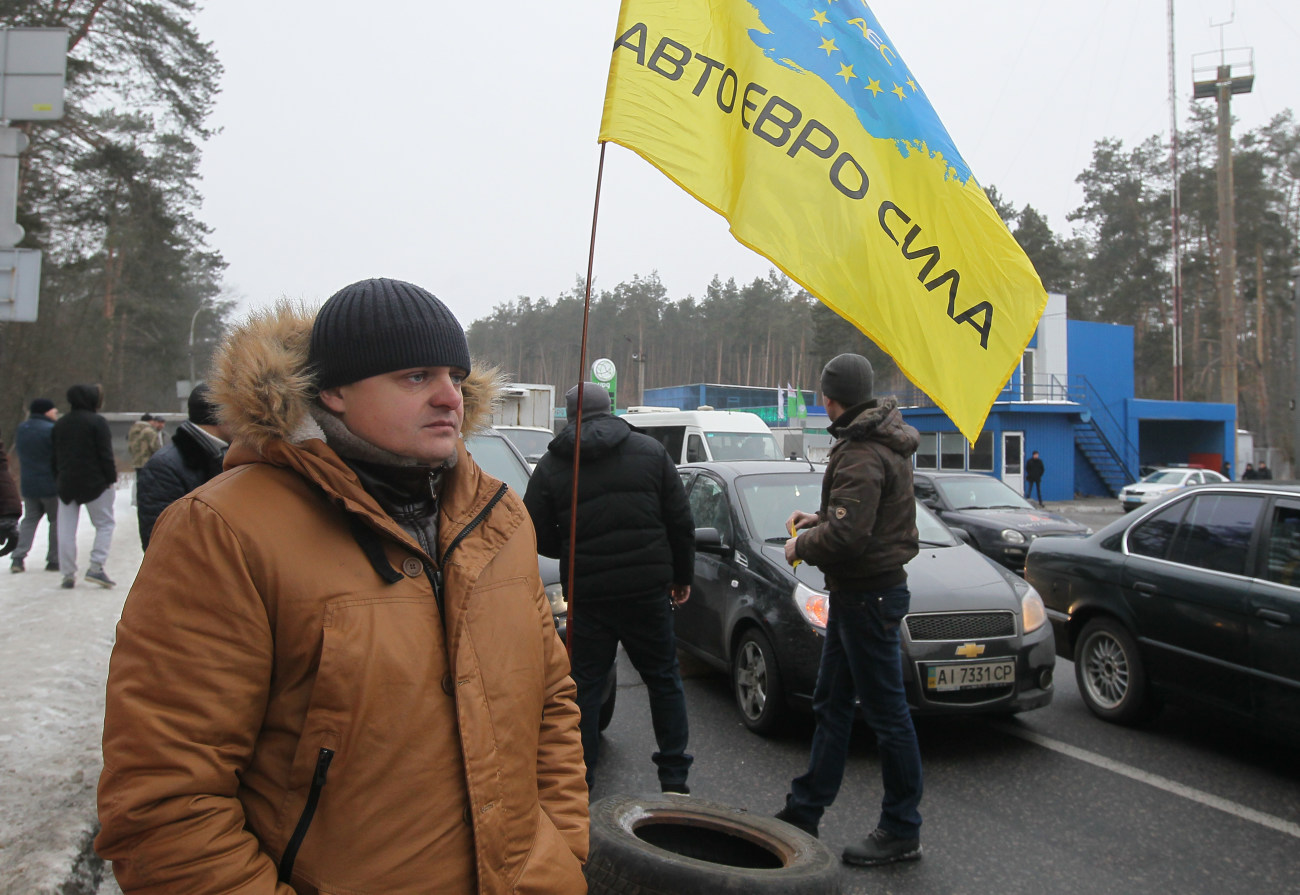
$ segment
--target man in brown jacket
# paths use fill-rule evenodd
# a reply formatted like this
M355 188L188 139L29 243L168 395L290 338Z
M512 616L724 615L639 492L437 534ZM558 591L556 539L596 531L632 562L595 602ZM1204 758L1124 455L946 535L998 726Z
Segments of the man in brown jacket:
M865 357L846 353L831 360L821 374L821 387L835 440L829 456L818 514L795 511L786 524L800 534L785 543L787 561L803 560L823 570L829 592L829 611L822 656L812 700L816 724L807 772L793 781L787 804L776 816L816 836L820 817L837 795L845 768L856 698L877 739L884 793L877 827L863 840L843 849L843 862L863 867L921 857L919 804L922 792L921 760L903 685L899 626L911 603L904 565L918 553L911 459L920 441L916 429L904 423L894 398L874 399L874 371Z
M538 574L532 527L519 497L479 469L459 436L487 424L498 385L494 370L472 369L463 329L440 301L421 288L395 280L369 280L341 289L313 318L287 305L257 315L227 338L209 385L233 436L224 473L172 504L159 519L117 631L108 682L97 852L111 861L124 893L582 893L587 840L586 788L573 685Z

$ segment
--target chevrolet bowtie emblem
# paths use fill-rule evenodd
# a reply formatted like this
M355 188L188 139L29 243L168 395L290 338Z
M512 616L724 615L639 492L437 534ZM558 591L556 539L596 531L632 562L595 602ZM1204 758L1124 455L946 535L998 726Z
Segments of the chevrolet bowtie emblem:
M964 644L955 649L956 655L967 658L975 658L983 654L985 650L985 645L974 643L973 642Z

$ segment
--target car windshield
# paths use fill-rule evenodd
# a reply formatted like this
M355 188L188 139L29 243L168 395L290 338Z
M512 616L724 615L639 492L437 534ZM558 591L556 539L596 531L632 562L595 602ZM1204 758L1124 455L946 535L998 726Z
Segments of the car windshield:
M498 428L498 431L512 442L527 459L539 458L547 452L548 446L554 435L550 431L542 430L511 428Z
M797 510L814 513L819 509L822 475L815 472L789 472L783 473L744 475L736 479L735 490L751 531L757 539L767 542L782 542L790 536L785 524L791 513ZM953 546L958 543L947 527L930 511L918 502L916 521L920 543L935 546Z
M985 476L972 476L951 479L935 478L934 484L949 505L956 509L980 509L999 508L1034 509L1031 505L1015 491L999 480Z
M725 461L753 459L764 460L778 460L783 458L775 437L770 433L722 432L705 432L712 459Z
M1144 483L1155 484L1181 484L1188 474L1183 471L1165 470L1153 473L1142 480Z
M521 497L526 492L530 471L503 437L488 435L477 435L466 439L467 448L478 465L490 475L504 482Z

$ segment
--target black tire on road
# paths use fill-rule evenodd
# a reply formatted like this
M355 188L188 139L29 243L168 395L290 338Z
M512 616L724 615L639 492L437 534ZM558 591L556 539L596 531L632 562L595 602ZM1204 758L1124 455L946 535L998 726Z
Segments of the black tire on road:
M1075 673L1079 691L1087 707L1098 717L1117 724L1132 725L1148 719L1155 713L1156 705L1150 694L1144 666L1136 640L1117 619L1103 616L1091 620L1081 632L1075 651Z
M839 893L839 860L820 841L772 817L749 814L743 810L690 797L615 795L596 802L590 809L590 853L585 869L590 895L769 895Z
M786 700L782 678L774 650L765 634L759 628L751 628L742 635L732 656L731 680L734 698L746 728L760 734L769 734L781 728L787 714Z

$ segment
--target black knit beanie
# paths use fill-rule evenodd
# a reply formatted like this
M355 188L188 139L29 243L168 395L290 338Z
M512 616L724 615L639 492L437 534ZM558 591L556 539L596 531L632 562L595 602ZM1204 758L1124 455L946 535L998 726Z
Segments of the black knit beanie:
M866 358L860 355L845 353L837 356L826 364L820 377L820 388L823 396L834 400L846 408L853 407L873 399L874 373L872 366Z
M392 279L381 278L359 281L340 290L325 302L316 316L311 333L309 358L315 373L318 390L349 384L380 374L408 368L440 366L456 367L468 373L471 369L468 345L461 325L441 301L427 291L410 283Z
M187 402L188 420L196 425L219 425L217 407L212 403L208 384L200 384L191 391Z

